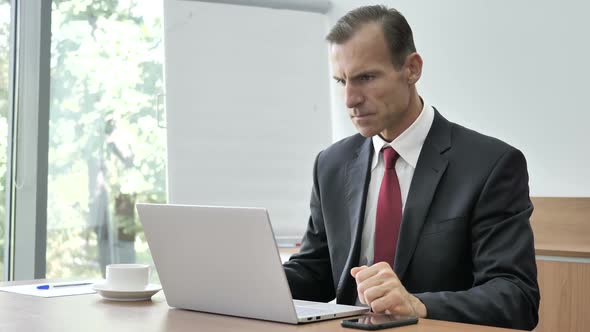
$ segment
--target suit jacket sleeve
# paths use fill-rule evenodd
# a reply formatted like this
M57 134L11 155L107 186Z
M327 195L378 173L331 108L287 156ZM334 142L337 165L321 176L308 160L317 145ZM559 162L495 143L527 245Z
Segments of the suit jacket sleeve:
M538 319L539 296L533 239L529 218L533 209L528 190L528 177L525 159L521 152L515 149L510 149L499 158L488 177L471 215L471 253L473 265L473 287L464 291L445 291L414 294L426 305L428 318L501 326L507 326L530 330L536 326Z
M335 296L329 251L322 214L322 207L319 195L317 172L321 152L316 158L314 166L314 183L310 203L311 215L309 219L307 229L302 242L302 246L299 253L293 255L284 265L285 274L289 283L293 298L305 300L325 302L332 300Z

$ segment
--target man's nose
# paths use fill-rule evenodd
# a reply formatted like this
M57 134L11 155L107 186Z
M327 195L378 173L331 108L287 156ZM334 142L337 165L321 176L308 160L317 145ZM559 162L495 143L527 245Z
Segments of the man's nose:
M358 106L363 103L364 99L364 98L361 92L356 88L348 84L345 88L345 100L347 108L354 108Z

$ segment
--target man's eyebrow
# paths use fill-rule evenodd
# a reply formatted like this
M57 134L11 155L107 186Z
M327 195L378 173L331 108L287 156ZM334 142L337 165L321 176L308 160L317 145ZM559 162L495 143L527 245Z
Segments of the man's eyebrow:
M358 78L362 76L369 75L377 75L379 72L379 70L374 69L370 69L368 70L364 70L357 73L356 73L349 78L353 80Z
M347 78L350 80L354 80L360 78L361 76L368 75L377 75L380 71L376 69L367 69L369 70L358 71L360 72L354 74ZM337 76L333 76L333 79L337 81L343 81L346 79Z

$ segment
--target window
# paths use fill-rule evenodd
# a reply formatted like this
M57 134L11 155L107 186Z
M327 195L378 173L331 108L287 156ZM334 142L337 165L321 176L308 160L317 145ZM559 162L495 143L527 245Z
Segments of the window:
M108 263L152 262L135 210L135 202L162 202L166 201L165 164L165 130L158 126L156 110L163 87L162 1L123 0L107 1L54 0L52 10L50 127L49 140L46 274L48 278L100 277Z
M8 92L9 82L9 63L11 11L9 0L0 0L0 280L3 280L4 274L5 229L7 209L5 205L6 199L7 181L6 177L7 171L8 137L8 120L9 96Z

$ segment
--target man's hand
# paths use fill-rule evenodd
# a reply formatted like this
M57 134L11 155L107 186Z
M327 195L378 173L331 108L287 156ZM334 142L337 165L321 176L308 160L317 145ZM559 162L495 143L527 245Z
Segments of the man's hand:
M407 316L416 316L421 318L425 318L427 313L425 305L417 298L408 292L402 284L390 265L384 262L380 262L369 267L365 266L351 268L351 275L356 279L358 296L361 303L369 305L373 312L396 314Z

